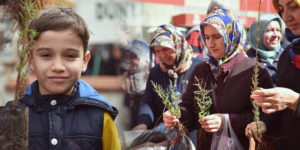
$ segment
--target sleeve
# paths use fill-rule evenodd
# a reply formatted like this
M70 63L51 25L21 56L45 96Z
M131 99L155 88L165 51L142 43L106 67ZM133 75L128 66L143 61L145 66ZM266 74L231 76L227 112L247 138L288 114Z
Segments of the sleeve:
M103 129L102 138L103 148L101 149L106 150L121 150L121 147L118 134L117 129L112 118L109 114L108 112L104 112Z
M148 128L151 128L153 126L154 120L154 115L153 111L155 111L153 107L154 107L153 101L154 97L154 95L152 85L150 81L152 80L152 76L153 72L150 72L149 78L148 78L145 91L143 96L141 100L141 103L139 107L139 112L137 120L137 125L140 124L146 124Z

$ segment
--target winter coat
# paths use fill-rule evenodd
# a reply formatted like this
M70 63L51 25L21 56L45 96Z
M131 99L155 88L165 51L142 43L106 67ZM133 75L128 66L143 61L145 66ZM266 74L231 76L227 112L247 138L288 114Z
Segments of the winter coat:
M245 57L239 62L228 66L232 69L226 72L223 71L216 80L208 64L204 62L196 66L192 74L186 91L183 95L182 99L181 108L182 116L180 120L190 131L194 129L200 130L201 126L198 120L198 113L200 110L195 97L194 91L198 90L197 86L193 85L196 83L195 78L196 76L202 83L202 87L206 87L206 90L212 90L209 95L212 99L213 103L210 108L210 114L220 113L224 114L228 113L230 119L231 125L235 132L243 147L247 149L248 145L248 140L244 133L244 130L247 124L253 121L253 116L252 109L253 109L250 98L252 83L252 77L254 70L255 60ZM268 88L272 87L272 82L270 77L267 71L263 66L259 66L259 76L258 78L259 82L258 87ZM198 145L201 145L202 141L198 140ZM205 147L209 148L210 143L206 146ZM212 139L208 139L209 143Z
M33 82L27 90L24 97L19 101L19 105L29 107L29 150L40 150L44 149L55 150L89 150L112 149L120 149L120 145L115 125L113 121L118 112L116 108L112 106L100 95L91 87L80 79L75 85L74 92L70 95L40 95L38 89L38 81ZM12 106L12 102L8 102L8 106Z

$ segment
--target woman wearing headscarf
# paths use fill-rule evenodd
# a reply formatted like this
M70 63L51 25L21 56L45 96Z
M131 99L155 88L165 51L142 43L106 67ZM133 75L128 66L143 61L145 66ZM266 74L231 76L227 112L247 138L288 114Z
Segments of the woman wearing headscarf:
M262 89L256 90L252 93L251 97L255 100L255 103L262 107L263 112L270 114L277 114L278 116L271 121L266 121L267 126L267 130L274 129L275 132L277 128L282 134L282 139L279 145L281 150L295 150L300 148L300 141L299 143L300 135L300 90L300 23L300 0L273 0L273 5L280 16L285 23L287 27L285 31L287 38L291 43L284 51L281 56L278 63L278 87L269 89ZM255 131L253 127L254 123L252 123L247 126L253 131Z
M152 81L160 85L165 89L169 89L171 79L173 85L176 85L178 92L182 93L185 89L189 78L195 66L204 60L204 59L192 53L192 48L188 44L185 39L184 35L174 26L169 24L165 24L160 26L154 31L152 41L150 45L150 49L155 55L159 62L156 66L151 69L147 82L146 88L140 105L138 117L137 122L137 126L133 129L143 129L141 130L152 129L156 125L162 122L162 115L165 109L165 105L163 103L161 98L157 94L154 90L154 88L150 81Z
M257 18L252 24L247 35L247 39L251 47L247 52L247 55L252 58L256 58L256 51L257 51L258 59L259 62L266 67L271 77L272 77L273 85L276 86L277 82L277 66L279 58L283 50L280 43L281 41L282 33L282 29L283 23L280 17L276 15L272 14L265 14L260 17L259 27L260 31L257 36L257 22L258 20ZM257 37L258 37L259 38L259 42L257 44ZM258 46L257 50L256 48L256 46Z
M182 116L180 119L189 130L195 129L200 130L202 129L209 133L206 142L198 133L198 145L197 149L210 149L211 137L211 133L217 132L221 132L224 125L225 115L229 117L230 122L234 131L245 150L248 146L248 140L244 134L244 129L248 123L252 121L253 117L252 109L253 109L250 98L252 83L251 79L254 71L255 61L252 59L247 57L244 51L244 47L246 40L245 30L236 16L232 14L232 12L226 9L219 9L208 15L208 16L201 25L201 29L204 40L209 52L208 60L196 66L191 77L185 93L183 94L181 106L182 112ZM213 104L211 105L210 110L211 115L206 116L202 119L198 119L198 113L200 110L195 99L194 91L199 90L195 85L195 77L203 81L200 85L208 90L212 90L209 95L212 99ZM258 78L259 82L259 86L265 88L272 87L272 82L267 70L260 66L259 67L259 74ZM167 129L172 129L178 120L167 111L164 114L163 118Z
M149 45L142 41L138 40L133 40L135 41L130 41L124 49L122 61L121 66L121 73L123 74L125 83L125 89L126 93L125 97L126 99L125 104L127 104L131 109L131 114L132 118L131 125L135 126L137 118L140 102L146 87L147 80L150 70L153 66L151 59L150 50L150 49Z

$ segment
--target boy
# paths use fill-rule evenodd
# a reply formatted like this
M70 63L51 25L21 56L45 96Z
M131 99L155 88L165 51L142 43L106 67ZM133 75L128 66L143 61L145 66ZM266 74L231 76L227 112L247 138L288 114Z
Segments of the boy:
M116 127L113 121L119 111L112 106L88 84L81 80L79 80L81 73L85 71L90 58L90 54L87 50L89 35L87 27L83 19L69 7L49 7L42 11L40 18L31 20L29 27L36 30L38 33L33 49L29 57L29 66L31 71L35 73L37 80L30 85L26 92L24 97L19 101L19 105L25 106L29 107L29 150L40 150L44 149L59 150L96 150L105 149L110 150L121 149ZM7 104L11 106L12 102Z

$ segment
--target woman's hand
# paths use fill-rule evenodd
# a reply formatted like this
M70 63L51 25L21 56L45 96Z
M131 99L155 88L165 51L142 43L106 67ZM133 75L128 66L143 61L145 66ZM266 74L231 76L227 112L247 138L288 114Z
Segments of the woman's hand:
M174 127L175 126L178 124L179 120L168 111L167 111L163 113L163 118L164 124L167 130L172 130Z
M257 140L255 141L261 142L261 136L263 134L265 133L267 129L265 123L261 121L258 122L259 126L259 129L261 133L261 135L260 135L257 134L257 132L256 123L254 122L249 123L245 129L245 134L248 138L253 137Z
M135 126L132 130L147 130L147 125L145 124L139 124Z
M251 98L253 98L255 103L261 107L262 107L263 112L267 113L268 114L283 110L287 108L291 109L291 110L295 111L297 107L299 99L299 93L294 92L294 91L287 88L277 87L276 88L266 89L261 89L253 91Z
M202 128L207 132L216 132L222 129L224 125L225 118L223 114L211 114L213 115L209 115L203 118L204 119L199 119L198 121L201 125Z

